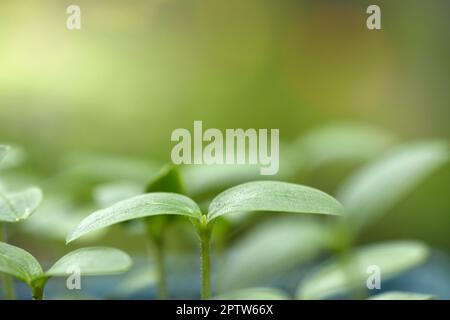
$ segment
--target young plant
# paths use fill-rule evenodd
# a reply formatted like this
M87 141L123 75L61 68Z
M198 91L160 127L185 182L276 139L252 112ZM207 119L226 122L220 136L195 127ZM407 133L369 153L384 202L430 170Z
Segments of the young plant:
M78 249L64 256L55 263L48 271L44 272L38 261L28 252L20 248L1 242L0 243L0 273L4 273L17 278L27 284L31 288L33 300L42 300L44 297L44 291L47 281L52 277L67 277L69 269L75 267L79 268L81 276L104 275L108 275L127 271L130 267L132 262L129 256L125 253L117 249L104 247L93 247Z
M42 200L42 193L40 189L35 187L16 192L10 192L0 187L0 241L5 242L7 241L7 224L11 224L19 222L28 218L33 214L41 202ZM15 292L12 278L8 276L2 276L4 292L7 299L15 299ZM0 146L0 161L2 161L10 150L10 147L4 146Z
M425 261L428 254L428 248L420 242L402 241L371 245L353 250L353 245L361 231L390 209L429 175L449 160L448 144L441 141L428 141L415 143L396 148L380 159L364 167L349 178L339 190L337 198L345 205L345 213L337 223L330 227L328 247L336 253L336 258L330 260L312 272L298 288L298 298L321 298L335 294L354 292L358 298L365 295L366 268L371 265L378 265L383 273L383 279L386 279L417 266Z
M95 212L83 220L67 238L68 243L90 232L124 221L158 215L177 215L189 218L195 226L200 241L201 253L201 298L206 299L211 298L211 280L210 243L214 222L218 217L235 213L260 211L267 212L284 212L338 215L342 213L342 206L337 200L321 191L305 186L282 182L272 181L248 182L231 188L221 193L210 203L208 212L203 214L197 204L191 198L179 194L158 192L141 195L120 202L108 208Z

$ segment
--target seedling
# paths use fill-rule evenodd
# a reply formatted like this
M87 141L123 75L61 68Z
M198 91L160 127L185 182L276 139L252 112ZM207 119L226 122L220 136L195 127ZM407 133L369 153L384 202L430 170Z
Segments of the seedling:
M377 244L352 250L352 246L360 232L392 207L431 173L448 161L448 144L441 141L428 141L415 143L397 148L379 160L364 167L349 178L340 189L337 197L344 205L346 210L339 223L332 225L329 234L328 247L332 249L337 255L336 259L332 259L312 272L304 283L300 284L298 291L298 298L320 298L337 293L348 292L355 292L358 298L364 295L363 288L367 276L365 268L370 265L379 265L383 273L385 279L406 271L424 262L428 254L428 248L420 242L399 241L382 244Z
M210 240L214 222L218 217L235 213L248 211L283 212L339 215L342 211L342 206L337 200L321 191L305 186L282 182L271 181L247 182L224 191L212 200L207 214L203 214L197 204L187 196L171 193L150 193L134 197L120 202L108 208L97 211L85 218L67 238L68 243L90 232L121 222L134 219L159 215L177 215L189 218L195 226L200 241L201 253L201 288L201 297L208 300L211 296Z
M19 222L28 218L33 214L41 202L42 200L42 193L40 189L35 187L31 187L22 191L14 192L9 192L2 188L0 188L0 241L7 242L7 224ZM15 293L12 279L5 275L2 280L5 294L8 299L15 299ZM5 158L11 147L0 145L0 162Z
M93 247L78 249L64 256L55 263L48 271L44 272L38 261L28 252L20 248L1 242L0 243L0 272L13 276L27 284L31 288L33 300L42 300L44 297L44 291L47 281L52 277L65 277L69 276L68 270L74 267L79 268L81 276L105 275L114 274L127 271L131 265L131 259L127 254L117 249L104 247Z

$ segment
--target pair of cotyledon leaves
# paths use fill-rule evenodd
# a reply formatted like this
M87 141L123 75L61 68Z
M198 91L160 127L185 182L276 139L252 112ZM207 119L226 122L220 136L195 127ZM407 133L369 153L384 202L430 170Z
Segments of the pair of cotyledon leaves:
M208 214L203 215L198 205L188 197L180 194L162 192L150 193L133 197L127 200L121 201L107 208L95 212L82 221L74 231L67 239L68 243L93 231L101 229L114 224L134 219L166 214L184 216L202 223L210 223L215 219L221 216L238 212L257 211L276 211L293 212L337 215L342 213L343 208L337 200L321 191L308 187L289 183L272 181L262 181L242 184L227 190L215 198L210 204ZM168 189L163 186L157 186L157 190ZM153 188L149 186L146 190L150 192ZM264 292L264 297L269 293ZM172 180L170 186L174 185Z
M128 270L131 265L131 259L127 254L117 249L104 247L92 247L79 249L67 254L57 261L48 271L44 272L40 264L31 254L24 250L15 246L0 242L0 272L13 276L29 285L31 288L46 282L49 277L66 276L78 268L80 275L88 276L91 275L103 275L119 273Z
M257 211L270 211L337 215L342 214L343 208L337 200L325 193L316 189L296 184L274 181L260 181L246 183L233 187L221 193L210 202L208 213L204 216L197 204L187 196L173 193L159 192L144 194L122 201L107 208L95 212L82 221L67 238L68 243L90 232L124 221L151 216L167 214L185 216L201 223L209 223L221 216L240 212Z

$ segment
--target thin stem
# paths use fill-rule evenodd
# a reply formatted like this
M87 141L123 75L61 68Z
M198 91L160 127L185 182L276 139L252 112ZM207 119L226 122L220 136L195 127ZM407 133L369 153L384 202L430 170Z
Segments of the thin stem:
M344 271L344 276L349 283L355 285L354 289L349 292L351 300L362 300L367 297L367 293L365 289L364 285L359 283L359 279L361 279L360 270L358 263L354 258L351 251L349 249L347 252L343 252L340 257L340 262Z
M15 300L16 298L15 290L14 285L13 279L11 276L7 275L2 275L1 279L3 284L3 288L5 297L8 300ZM0 228L0 241L5 242L7 242L7 234L6 225L1 223Z
M45 284L39 284L32 287L32 296L33 300L44 300L44 288Z
M364 286L358 284L361 277L358 262L354 257L353 253L354 249L353 250L354 237L347 224L344 223L337 226L335 230L335 237L337 241L335 241L338 245L334 248L337 255L338 260L344 272L344 276L347 282L351 284L355 284L354 289L349 292L351 299L357 300L361 300L367 298L367 293Z
M4 290L5 298L8 300L15 300L16 298L15 290L14 285L13 279L12 277L7 275L3 275L2 277L2 281Z
M206 226L202 226L199 230L199 234L201 245L201 296L202 300L210 299L211 295L211 267L210 250L211 230Z
M166 221L164 218L158 219L147 220L147 234L150 244L153 249L152 253L154 253L152 257L154 261L157 275L157 293L158 299L163 300L168 299L167 279L164 255L164 232Z
M160 300L164 300L168 298L167 282L163 250L163 241L160 239L154 242L154 247L155 251L154 255L156 267L157 277L157 287L158 297Z

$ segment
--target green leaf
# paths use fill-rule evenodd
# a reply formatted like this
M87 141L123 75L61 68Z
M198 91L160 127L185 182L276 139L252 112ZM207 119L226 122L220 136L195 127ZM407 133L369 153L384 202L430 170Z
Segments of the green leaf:
M6 154L2 154L2 146L0 146L0 170L9 169L20 165L24 163L26 159L26 154L25 150L21 147L17 146L6 146Z
M66 276L72 272L76 267L80 272L80 274L84 276L113 274L127 271L131 266L132 262L130 257L124 252L115 248L101 247L90 247L78 249L64 256L55 263L45 274L47 277L56 276Z
M386 292L376 295L370 297L369 300L434 300L438 298L435 295L418 293L409 292L405 292L393 291L391 292Z
M368 165L351 176L338 192L337 198L342 202L346 209L346 217L354 227L359 228L374 220L380 215L391 208L422 181L427 176L448 160L448 147L447 143L436 141L417 143L401 147L391 152L380 160Z
M214 300L287 300L291 298L284 292L280 290L272 288L245 288L247 289L242 289L226 293L215 297Z
M60 241L65 241L67 234L71 232L86 215L89 209L82 207L75 206L73 202L67 197L50 194L30 218L20 223L19 227L23 231L39 238L43 238ZM92 233L82 239L85 241L90 241L102 235L107 229L103 229Z
M5 145L0 145L0 163L3 160L8 153L10 149L10 147Z
M146 193L157 192L169 192L181 194L186 194L186 193L178 167L171 165L166 165L155 175L147 185L145 191Z
M312 272L299 287L297 293L298 299L318 299L337 294L344 293L362 288L366 288L366 283L368 275L367 268L374 265L380 268L381 278L384 281L413 268L419 265L425 261L428 255L428 248L422 243L414 241L394 241L366 246L359 248L345 256L338 258L332 259Z
M325 193L316 189L300 185L290 183L274 181L259 181L245 183L231 188L218 195L210 204L207 219L211 221L220 216L233 213L248 211L270 211L300 213L325 214L338 215L342 213L343 209L341 205L337 200Z
M322 225L312 219L305 219L305 217L293 216L270 220L254 228L241 239L237 240L232 248L228 249L229 253L223 265L219 267L218 282L221 289L227 291L245 287L249 287L287 271L315 257L324 249L326 244L324 238L326 230Z
M0 221L5 222L17 222L21 220L27 219L38 207L42 200L42 191L38 188L33 187L27 189L23 191L15 192L5 192L0 190Z
M4 273L13 276L26 283L30 286L34 279L39 277L43 275L43 271L38 261L30 254L24 250L20 248L13 246L3 242L0 242L0 273Z
M341 123L321 127L308 133L297 141L291 148L296 155L296 159L295 163L305 166L307 170L313 170L330 164L366 161L378 155L394 143L396 139L392 133L385 130L362 124L352 123Z
M201 219L201 212L197 204L192 200L186 196L170 193L151 193L134 197L120 202L110 207L94 212L82 221L70 235L65 239L68 243L88 233L117 223L134 219L158 215L168 214L185 216L196 219Z

